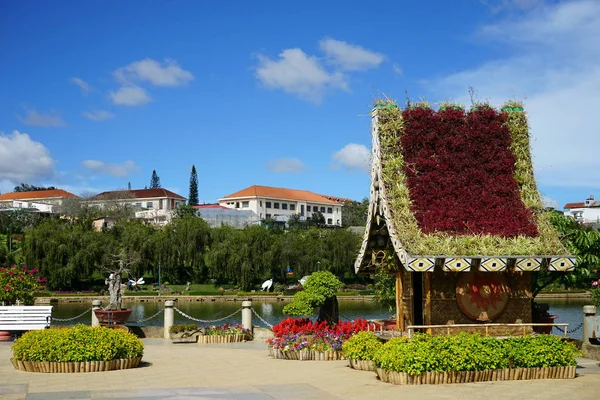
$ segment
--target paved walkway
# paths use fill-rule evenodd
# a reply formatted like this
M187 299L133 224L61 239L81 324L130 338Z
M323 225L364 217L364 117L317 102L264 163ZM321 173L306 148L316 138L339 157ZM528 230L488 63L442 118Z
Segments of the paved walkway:
M93 373L59 374L29 373L15 370L10 363L10 343L0 343L0 399L57 399L213 399L283 400L338 399L393 399L411 397L422 399L469 399L482 397L520 400L529 399L598 399L600 391L600 368L597 361L581 359L577 378L573 380L540 380L443 385L399 386L378 382L374 373L353 370L347 367L347 361L332 361L328 362L275 360L269 357L264 341L219 345L177 344L159 339L145 339L145 353L141 368L127 370Z

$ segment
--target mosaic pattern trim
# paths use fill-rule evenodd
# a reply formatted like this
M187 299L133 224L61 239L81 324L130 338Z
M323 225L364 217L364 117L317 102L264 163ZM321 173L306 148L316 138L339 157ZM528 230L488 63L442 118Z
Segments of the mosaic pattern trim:
M479 267L479 271L492 272L497 272L505 270L507 267L507 260L501 258L493 257L491 258L484 258L482 259Z
M470 259L464 258L446 258L443 268L444 271L449 272L466 272L470 271L471 263Z
M560 257L558 258L552 258L548 266L548 271L558 271L563 272L570 271L574 270L576 258L572 257Z
M407 270L415 272L429 272L434 270L435 264L435 258L409 258L407 264L405 264Z
M538 271L541 267L542 262L542 258L530 257L526 258L517 258L515 264L515 270L518 271L525 272Z

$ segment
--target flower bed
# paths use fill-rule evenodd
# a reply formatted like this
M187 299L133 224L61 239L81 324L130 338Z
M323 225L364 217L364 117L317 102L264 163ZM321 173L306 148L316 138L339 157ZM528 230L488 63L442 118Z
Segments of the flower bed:
M222 325L205 327L203 335L198 336L198 343L225 343L240 342L248 340L252 340L252 331L245 329L241 325L237 324L235 325L226 324Z
M499 380L561 378L575 378L576 357L580 354L574 345L555 336L545 335L500 339L473 334L462 333L455 336L438 336L416 335L410 340L403 338L391 339L375 352L373 360L377 368L377 374L382 381L398 384L451 383Z
M31 372L87 372L104 371L137 367L143 355L143 343L134 335L126 331L101 327L90 327L83 325L79 325L69 328L56 328L26 332L23 336L16 340L12 346L13 356L12 363L15 368Z
M269 355L274 358L298 360L340 360L345 359L342 350L343 343L356 333L369 329L374 329L373 325L364 320L359 319L349 322L340 321L336 326L330 327L324 322L315 324L306 318L288 318L272 328L276 338L266 339L269 346Z
M451 234L489 234L504 237L537 236L537 229L530 210L526 209L520 197L518 184L515 178L515 155L510 151L511 135L505 123L507 116L487 106L467 113L462 110L448 109L437 112L431 109L405 109L402 114L404 121L404 130L399 138L403 151L404 159L403 170L407 178L413 212L422 231L427 234L439 231Z
M415 107L402 111L395 106L378 110L378 135L381 148L382 180L388 207L394 210L391 223L396 227L399 241L409 254L424 255L453 254L463 256L483 256L568 254L551 224L549 214L544 212L534 179L529 146L529 132L525 112L510 109L499 113L488 106L482 105L469 113L453 108L436 112L424 107Z

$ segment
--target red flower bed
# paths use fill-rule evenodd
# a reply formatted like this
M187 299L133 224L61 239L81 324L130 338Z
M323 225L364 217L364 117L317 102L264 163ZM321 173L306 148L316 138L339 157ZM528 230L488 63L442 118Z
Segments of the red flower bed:
M437 112L419 108L403 110L404 130L399 140L403 151L403 170L406 175L412 204L411 208L423 233L445 232L453 235L466 234L490 234L504 237L527 236L537 236L538 232L531 211L526 208L520 197L520 188L514 176L515 157L510 150L511 134L505 123L507 113L499 113L492 109L485 108L467 113L462 110L448 109Z
M276 337L280 337L299 334L302 335L317 335L326 333L343 335L348 337L360 331L375 330L375 325L365 320L359 318L353 321L339 321L335 327L330 328L325 321L320 323L311 321L307 318L288 318L273 326L273 331Z

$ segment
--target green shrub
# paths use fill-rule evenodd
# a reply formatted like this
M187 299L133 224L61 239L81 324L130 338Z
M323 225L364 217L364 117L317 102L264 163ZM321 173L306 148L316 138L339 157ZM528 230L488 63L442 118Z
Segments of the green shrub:
M172 325L169 329L169 333L173 333L174 334L189 331L193 331L199 329L197 325L192 323L193 324L184 324Z
M511 367L516 368L532 368L547 367L570 366L577 366L576 359L579 355L579 351L574 344L567 342L556 336L548 335L539 335L537 336L529 336L510 339L507 343L507 349L511 362Z
M30 361L69 362L88 361L109 361L115 359L139 357L143 355L143 343L134 335L126 331L101 327L91 327L83 325L78 325L74 327L28 331L15 341L12 347L15 360Z
M410 340L403 338L397 338L390 340L378 349L373 356L373 360L377 366L387 371L406 372L412 375L418 375L425 372L464 371L479 371L491 369L552 367L576 365L576 359L579 353L574 345L555 336L545 335L500 339L474 334L462 333L455 336L433 336L421 334L417 334Z
M369 332L363 331L356 334L343 343L342 349L345 357L349 359L360 360L372 360L375 353L383 344L376 336Z

